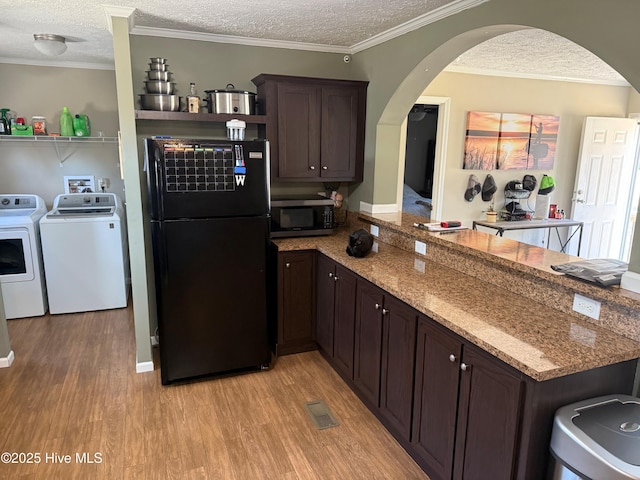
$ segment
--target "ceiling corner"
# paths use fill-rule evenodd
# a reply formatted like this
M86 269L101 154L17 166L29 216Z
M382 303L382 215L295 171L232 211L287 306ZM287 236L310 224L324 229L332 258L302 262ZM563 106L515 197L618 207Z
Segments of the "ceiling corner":
M110 33L113 33L112 22L112 17L116 17L127 18L129 27L128 29L130 33L135 25L134 15L136 8L120 6L108 5L101 5L104 11L106 16L107 28Z

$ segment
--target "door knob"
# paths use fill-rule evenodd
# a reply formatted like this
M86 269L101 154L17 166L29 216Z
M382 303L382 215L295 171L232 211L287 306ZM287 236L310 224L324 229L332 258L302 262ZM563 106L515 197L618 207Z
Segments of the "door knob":
M310 170L315 170L315 166L312 165L310 166L309 167Z
M381 305L380 307L380 304L376 303L375 305L375 309L380 309Z
M326 166L322 166L323 171L324 170L327 170L329 168Z
M382 310L382 314L385 315L389 312L388 310L383 308Z
M286 268L290 268L291 264L290 263L286 263L285 266Z
M464 363L462 363L460 369L465 372L470 370L471 366Z
M450 354L449 358L450 362L455 363L457 359L457 358L454 354Z

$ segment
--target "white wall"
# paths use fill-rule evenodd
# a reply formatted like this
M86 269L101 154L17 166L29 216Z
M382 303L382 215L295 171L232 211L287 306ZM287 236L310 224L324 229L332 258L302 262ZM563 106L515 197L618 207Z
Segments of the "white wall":
M426 89L422 95L451 97L451 107L444 186L443 218L464 220L470 224L473 220L484 219L483 211L490 205L478 196L470 203L463 198L470 174L475 174L482 183L487 173L491 173L499 188L494 198L496 210L504 206L504 187L509 180L522 180L525 173L533 174L539 181L545 173L554 177L557 185L551 196L551 203L555 203L566 212L570 210L583 118L587 116L603 116L626 117L630 93L633 89L624 87L541 80L536 80L442 72ZM548 114L560 116L560 120L556 156L553 170L504 170L484 171L463 169L464 143L468 111L482 111L487 112ZM509 232L509 237L542 245L543 235L520 232ZM536 205L532 194L531 209Z

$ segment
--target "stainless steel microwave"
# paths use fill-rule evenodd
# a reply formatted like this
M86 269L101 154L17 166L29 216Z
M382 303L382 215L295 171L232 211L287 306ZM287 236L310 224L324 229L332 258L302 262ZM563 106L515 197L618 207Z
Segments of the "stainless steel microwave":
M334 209L334 203L332 199L316 195L308 195L304 196L275 196L271 198L271 238L328 235L333 233Z

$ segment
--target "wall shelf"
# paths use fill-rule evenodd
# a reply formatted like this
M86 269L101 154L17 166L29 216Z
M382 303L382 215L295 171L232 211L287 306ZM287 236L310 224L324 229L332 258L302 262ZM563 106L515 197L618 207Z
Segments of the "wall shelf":
M160 120L165 121L169 120L178 121L216 122L225 122L234 119L242 120L249 124L267 124L267 115L221 114L197 113L161 111L145 110L135 110L135 118L138 120Z
M40 142L58 144L85 143L118 143L118 137L69 137L40 135L30 136L7 135L5 136L0 136L0 142L14 142L18 143L33 142Z
M9 135L5 136L3 134L0 138L0 142L19 143L38 143L44 145L53 145L57 155L60 166L64 163L69 156L62 158L59 145L68 146L75 144L118 144L118 137L84 137L50 136L46 135L28 136Z

